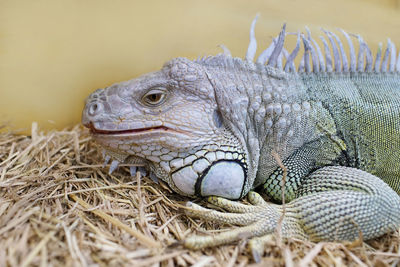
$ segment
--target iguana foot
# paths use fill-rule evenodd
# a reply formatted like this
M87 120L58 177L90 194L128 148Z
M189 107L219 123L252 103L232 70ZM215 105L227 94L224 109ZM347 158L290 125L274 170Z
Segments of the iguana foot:
M210 220L225 223L240 225L241 227L237 228L211 236L200 236L196 235L186 238L183 242L184 246L191 249L199 249L229 243L247 238L252 239L249 243L250 248L255 256L262 254L264 247L265 240L270 240L270 235L276 230L279 221L282 215L283 210L282 206L274 204L268 203L257 193L253 192L249 192L248 199L252 205L248 205L218 197L209 197L207 201L214 205L222 208L228 211L228 213L221 212L203 207L191 202L187 202L187 207L186 214L190 216L199 217L206 220ZM281 229L281 233L284 238L289 236L304 239L306 236L298 223L296 218L287 214L282 222ZM261 238L256 237L268 236Z

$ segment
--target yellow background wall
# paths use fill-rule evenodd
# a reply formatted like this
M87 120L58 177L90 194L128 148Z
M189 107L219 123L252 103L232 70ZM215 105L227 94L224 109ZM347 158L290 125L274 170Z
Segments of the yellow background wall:
M0 0L0 121L8 120L14 128L28 130L32 121L38 121L40 126L45 129L60 128L78 123L85 98L94 89L107 86L116 82L129 79L146 72L159 69L165 61L178 56L193 58L220 52L217 45L222 43L229 47L235 56L244 56L247 47L249 26L256 13L261 15L256 30L260 48L264 48L279 31L283 22L287 22L288 31L304 30L305 25L309 26L315 36L320 35L319 27L335 30L337 26L353 33L360 33L375 51L378 43L390 37L400 49L400 19L399 0L304 0L254 0L248 1L240 0L172 0L166 1L98 0Z

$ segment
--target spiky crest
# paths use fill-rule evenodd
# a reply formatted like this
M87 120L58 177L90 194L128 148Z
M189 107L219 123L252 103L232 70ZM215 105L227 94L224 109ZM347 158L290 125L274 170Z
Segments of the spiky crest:
M285 38L293 33L286 33L286 24L284 24L280 33L271 43L259 56L254 62L257 46L257 42L255 36L255 26L259 16L257 16L252 22L250 29L250 40L247 52L244 60L239 58L233 58L228 50L225 46L221 45L224 51L223 56L206 57L197 60L197 62L209 65L220 66L224 66L249 67L255 69L257 65L266 65L267 69L274 68L282 72L299 74L303 72L308 73L312 72L317 73L331 72L340 73L361 73L363 72L400 73L400 52L396 56L396 47L392 41L388 38L387 47L382 57L382 46L380 45L374 60L371 50L367 44L360 35L348 34L344 30L339 29L347 41L349 49L348 58L341 40L335 33L322 29L323 32L329 41L329 45L324 36L320 36L324 47L324 54L321 50L317 43L311 36L309 29L306 28L307 34L297 33L297 39L296 46L290 54L284 47ZM359 45L358 54L357 54L350 36L357 38ZM299 55L300 45L300 38L303 42L304 51ZM300 56L301 59L296 71L295 60ZM285 58L285 64L281 61Z

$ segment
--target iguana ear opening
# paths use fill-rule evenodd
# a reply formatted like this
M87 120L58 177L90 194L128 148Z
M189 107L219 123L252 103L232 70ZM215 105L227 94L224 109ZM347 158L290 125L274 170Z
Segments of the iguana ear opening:
M219 110L217 109L215 109L213 115L213 121L216 127L219 128L222 126L223 122L222 116Z

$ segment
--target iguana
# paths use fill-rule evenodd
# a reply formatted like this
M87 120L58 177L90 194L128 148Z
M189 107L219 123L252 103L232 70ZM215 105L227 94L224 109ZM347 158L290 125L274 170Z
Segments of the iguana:
M256 256L262 249L262 245L275 230L282 216L281 236L314 240L356 240L361 233L366 241L400 228L400 56L396 56L395 46L390 40L384 53L379 49L374 61L370 48L360 36L341 32L347 41L349 53L345 52L344 45L335 33L327 31L322 37L323 51L308 30L306 34L298 33L296 46L290 54L283 44L290 34L285 32L285 26L267 49L254 61L257 46L254 31L257 18L251 23L249 48L244 59L232 57L230 51L222 45L224 53L195 60L176 58L166 63L161 70L93 92L87 99L82 118L82 123L90 129L94 139L105 149L106 160L112 159L110 173L122 162L145 166L156 177L166 182L177 193L187 196L208 197L208 201L230 212L226 213L205 208L188 201L188 214L220 222L241 225L233 230L212 236L191 236L182 241L185 246L194 249L236 241L245 236L253 239L249 243ZM261 192L276 204L267 202L251 189ZM247 196L252 206L234 201ZM358 39L359 50L357 55L351 37ZM298 68L293 61L300 57ZM300 56L301 42L305 48ZM135 174L136 168L132 166L131 173Z

